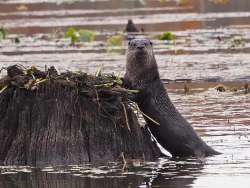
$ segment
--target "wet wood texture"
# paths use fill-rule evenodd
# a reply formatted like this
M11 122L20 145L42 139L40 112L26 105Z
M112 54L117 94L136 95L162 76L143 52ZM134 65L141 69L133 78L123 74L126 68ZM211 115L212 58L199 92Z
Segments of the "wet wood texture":
M122 151L126 159L143 159L152 160L159 157L159 150L151 140L150 136L147 131L139 127L138 121L134 113L126 105L130 130L126 127L126 120L122 106L117 105L115 109L104 106L104 109L107 109L106 114L100 111L97 104L92 98L85 96L80 96L75 88L65 87L59 84L51 82L51 83L44 85L37 91L28 91L23 89L11 88L4 91L0 96L0 141L1 145L0 150L0 163L7 165L29 165L40 166L51 164L55 165L64 164L79 164L89 162L94 163L120 160Z

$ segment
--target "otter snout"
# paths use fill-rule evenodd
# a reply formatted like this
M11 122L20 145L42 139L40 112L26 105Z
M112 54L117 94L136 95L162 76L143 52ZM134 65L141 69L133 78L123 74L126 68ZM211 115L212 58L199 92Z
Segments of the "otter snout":
M140 50L145 48L148 47L152 47L152 42L150 40L146 39L134 39L130 41L129 42L128 44L130 48L139 49L140 49Z
M145 44L139 44L135 47L140 50L141 50L145 48Z

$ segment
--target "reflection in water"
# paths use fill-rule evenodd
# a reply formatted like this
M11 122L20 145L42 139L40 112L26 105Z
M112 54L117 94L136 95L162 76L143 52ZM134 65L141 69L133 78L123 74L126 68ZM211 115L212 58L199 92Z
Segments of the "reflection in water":
M42 169L31 168L27 167L20 168L10 167L5 168L0 176L0 186L6 188L79 188L83 187L94 188L99 187L108 188L119 187L123 188L132 187L163 187L168 185L174 188L186 187L192 184L199 174L204 164L198 159L180 160L174 161L166 159L160 159L156 163L151 162L135 166L131 165L124 172L121 165L118 164L114 165L98 167L84 166L50 167ZM27 173L27 168L29 169Z
M153 179L152 184L152 186L159 187L163 187L167 185L167 186L177 188L184 187L188 187L194 183L194 180L196 180L200 173L203 168L204 165L202 161L197 159L195 160L189 160L191 159L184 161L179 160L181 161L176 160L172 165L173 166L171 169L171 165L172 164L163 164L161 168L159 168L157 172L157 176Z

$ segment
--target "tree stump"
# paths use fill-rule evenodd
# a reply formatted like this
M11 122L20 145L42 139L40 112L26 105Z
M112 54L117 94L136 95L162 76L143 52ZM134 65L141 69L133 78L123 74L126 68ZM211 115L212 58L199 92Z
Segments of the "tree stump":
M115 95L108 89L101 91L92 87L87 92L83 90L83 87L77 87L83 83L72 82L72 78L67 77L67 81L60 79L47 79L41 84L32 84L38 87L32 90L14 84L15 76L8 83L8 88L0 93L0 163L6 165L30 165L34 166L53 165L91 163L114 161L121 159L121 153L123 153L126 159L139 159L154 160L160 156L160 151L152 141L150 135L146 129L140 127L138 120L134 112L128 105L121 95ZM28 79L22 85L27 86ZM25 77L27 78L26 72Z

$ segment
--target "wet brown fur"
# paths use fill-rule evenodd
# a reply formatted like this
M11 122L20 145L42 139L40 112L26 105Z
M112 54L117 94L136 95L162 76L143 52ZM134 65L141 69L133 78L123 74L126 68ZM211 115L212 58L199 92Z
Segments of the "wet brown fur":
M192 156L207 156L217 154L219 153L206 144L197 134L193 128L179 112L172 103L160 78L156 61L154 55L152 44L149 40L143 39L135 39L130 41L127 53L126 73L124 78L126 85L133 89L139 90L140 91L135 100L138 104L139 107L142 112L160 124L159 126L146 117L144 117L150 131L159 143L174 156L179 156L183 157Z

